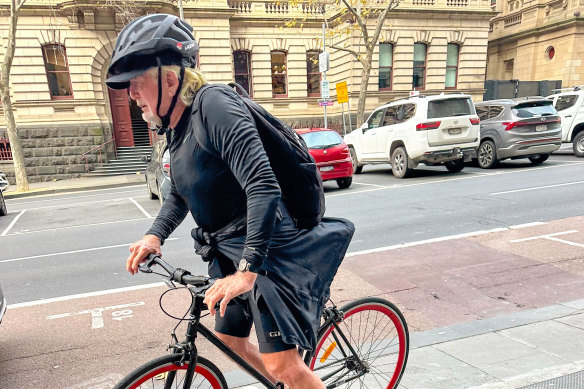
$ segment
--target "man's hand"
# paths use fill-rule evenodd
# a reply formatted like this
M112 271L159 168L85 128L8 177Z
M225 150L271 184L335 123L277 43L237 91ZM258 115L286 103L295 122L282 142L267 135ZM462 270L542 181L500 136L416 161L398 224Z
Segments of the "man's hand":
M224 316L227 305L231 299L251 290L258 275L249 271L244 273L239 272L216 281L206 292L204 301L209 308L211 315L215 315L215 306L218 301L221 300L220 307L220 314L222 318Z
M156 236L152 235L145 235L143 238L133 243L129 248L131 253L127 260L126 267L127 271L132 274L138 273L138 268L141 262L145 261L146 257L150 254L155 254L159 256L162 254L160 249L161 245L160 239Z

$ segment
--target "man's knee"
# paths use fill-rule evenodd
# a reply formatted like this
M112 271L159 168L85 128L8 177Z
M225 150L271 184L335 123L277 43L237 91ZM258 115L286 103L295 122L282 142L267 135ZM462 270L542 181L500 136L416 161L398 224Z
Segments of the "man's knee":
M292 382L300 375L304 374L307 368L301 359L296 349L290 350L276 353L262 354L262 359L267 370L271 375L282 381L287 383Z

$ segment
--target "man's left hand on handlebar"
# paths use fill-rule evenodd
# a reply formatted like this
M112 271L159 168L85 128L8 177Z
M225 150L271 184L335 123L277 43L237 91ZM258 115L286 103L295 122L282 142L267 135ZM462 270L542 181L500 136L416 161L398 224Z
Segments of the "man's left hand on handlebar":
M224 278L216 280L212 287L207 290L204 301L208 307L212 315L215 315L215 306L221 299L220 308L220 315L223 317L228 304L230 300L252 289L258 274L251 272L236 272L236 273Z
M145 235L143 238L133 243L130 247L130 251L131 253L127 260L126 268L129 273L134 274L138 273L138 268L141 262L142 262L147 258L148 254L155 254L161 257L161 244L160 240L157 236L151 235Z

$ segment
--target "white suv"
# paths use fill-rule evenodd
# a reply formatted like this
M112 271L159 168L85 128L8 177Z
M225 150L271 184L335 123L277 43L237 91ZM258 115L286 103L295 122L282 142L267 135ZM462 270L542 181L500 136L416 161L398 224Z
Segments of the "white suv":
M577 86L573 88L569 88L572 91L566 91L567 88L562 90L563 92L546 97L552 99L555 107L561 117L562 133L562 142L567 143L572 143L574 154L579 157L584 157L584 93L583 86Z
M419 95L389 103L376 109L362 126L345 136L345 141L349 146L355 173L360 173L364 164L379 163L391 163L394 177L401 178L407 177L420 162L430 165L444 164L449 171L457 172L463 169L465 161L470 161L479 145L479 121L471 96L462 94L442 94L431 96Z

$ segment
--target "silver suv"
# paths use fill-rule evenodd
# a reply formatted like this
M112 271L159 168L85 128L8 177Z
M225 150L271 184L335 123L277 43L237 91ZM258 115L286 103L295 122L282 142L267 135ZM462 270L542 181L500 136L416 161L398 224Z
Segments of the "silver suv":
M562 140L561 135L562 128L559 116L551 101L542 97L493 100L474 104L478 115L481 120L480 129L481 141L475 158L481 168L493 168L500 160L509 159L528 158L534 164L539 164L547 160L550 154L560 148Z

